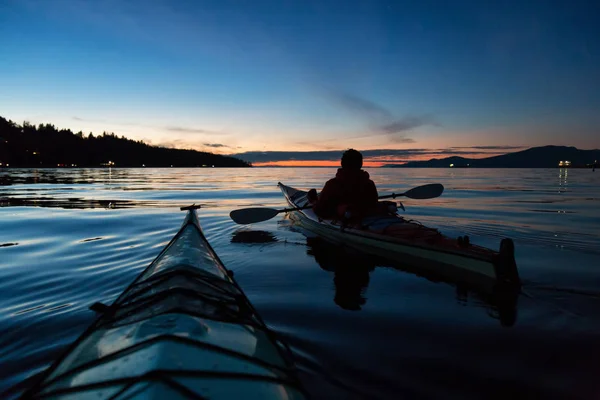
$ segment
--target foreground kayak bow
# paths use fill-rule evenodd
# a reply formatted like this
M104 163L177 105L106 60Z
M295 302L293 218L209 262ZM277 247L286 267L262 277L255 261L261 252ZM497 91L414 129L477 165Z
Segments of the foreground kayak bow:
M232 277L233 273L226 269L204 236L196 215L197 206L185 207L188 212L181 229L159 255L136 279L110 307L96 302L91 308L101 315L74 344L45 372L38 382L24 394L24 398L76 399L83 398L103 399L176 398L209 399L242 398L265 399L302 399L306 396L295 374L289 351L266 326Z

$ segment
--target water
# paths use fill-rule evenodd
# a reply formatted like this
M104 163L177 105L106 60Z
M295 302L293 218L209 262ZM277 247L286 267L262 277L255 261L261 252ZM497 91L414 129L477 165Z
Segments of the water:
M469 398L523 396L554 398L591 398L600 393L598 332L600 327L600 175L589 170L369 169L381 194L401 191L424 183L439 182L447 187L442 197L431 200L403 200L407 215L452 236L469 234L473 243L496 248L503 237L513 237L524 291L518 299L516 319L511 325L501 322L498 307L478 294L424 277L383 261L338 249L309 236L283 216L252 226L236 226L227 216L232 209L250 206L285 206L277 181L303 188L318 187L335 172L331 169L256 168L252 169L164 169L0 170L0 392L12 388L5 396L15 396L35 374L47 367L95 318L88 306L97 301L112 302L177 232L184 215L177 207L194 203L204 205L199 214L207 237L267 323L292 346L305 386L318 398Z

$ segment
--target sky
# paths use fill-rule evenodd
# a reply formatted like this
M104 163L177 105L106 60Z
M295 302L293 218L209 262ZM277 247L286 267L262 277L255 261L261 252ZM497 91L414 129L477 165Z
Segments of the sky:
M47 123L77 131L100 133L106 131L157 145L239 155L259 165L336 165L342 150L350 147L365 151L365 158L370 165L452 155L479 157L540 145L568 145L585 149L600 148L600 6L594 1L413 1L237 0L199 1L137 0L0 0L0 115L16 122Z

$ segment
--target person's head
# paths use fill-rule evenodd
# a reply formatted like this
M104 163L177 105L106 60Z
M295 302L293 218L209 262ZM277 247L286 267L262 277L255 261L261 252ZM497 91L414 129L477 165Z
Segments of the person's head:
M353 149L349 149L343 153L341 160L341 164L342 168L346 169L355 170L361 170L363 163L363 159L362 154L358 151Z

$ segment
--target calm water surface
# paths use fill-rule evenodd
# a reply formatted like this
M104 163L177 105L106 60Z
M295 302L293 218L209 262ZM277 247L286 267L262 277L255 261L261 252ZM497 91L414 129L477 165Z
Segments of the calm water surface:
M292 346L306 387L318 398L504 398L515 395L550 398L597 398L600 394L600 185L600 173L587 170L369 169L381 194L438 181L447 187L442 197L431 200L405 200L406 215L454 236L469 234L473 243L496 248L504 236L515 240L517 261L524 284L513 324L502 321L500 307L479 295L377 259L330 246L298 228L283 216L252 226L236 226L227 215L238 207L286 205L275 183L279 181L301 188L319 187L336 171L332 169L257 168L253 169L170 169L0 170L0 392L12 398L30 379L45 368L95 319L88 306L97 301L112 302L177 232L184 216L178 207L196 202L204 206L199 213L207 237L267 323Z

